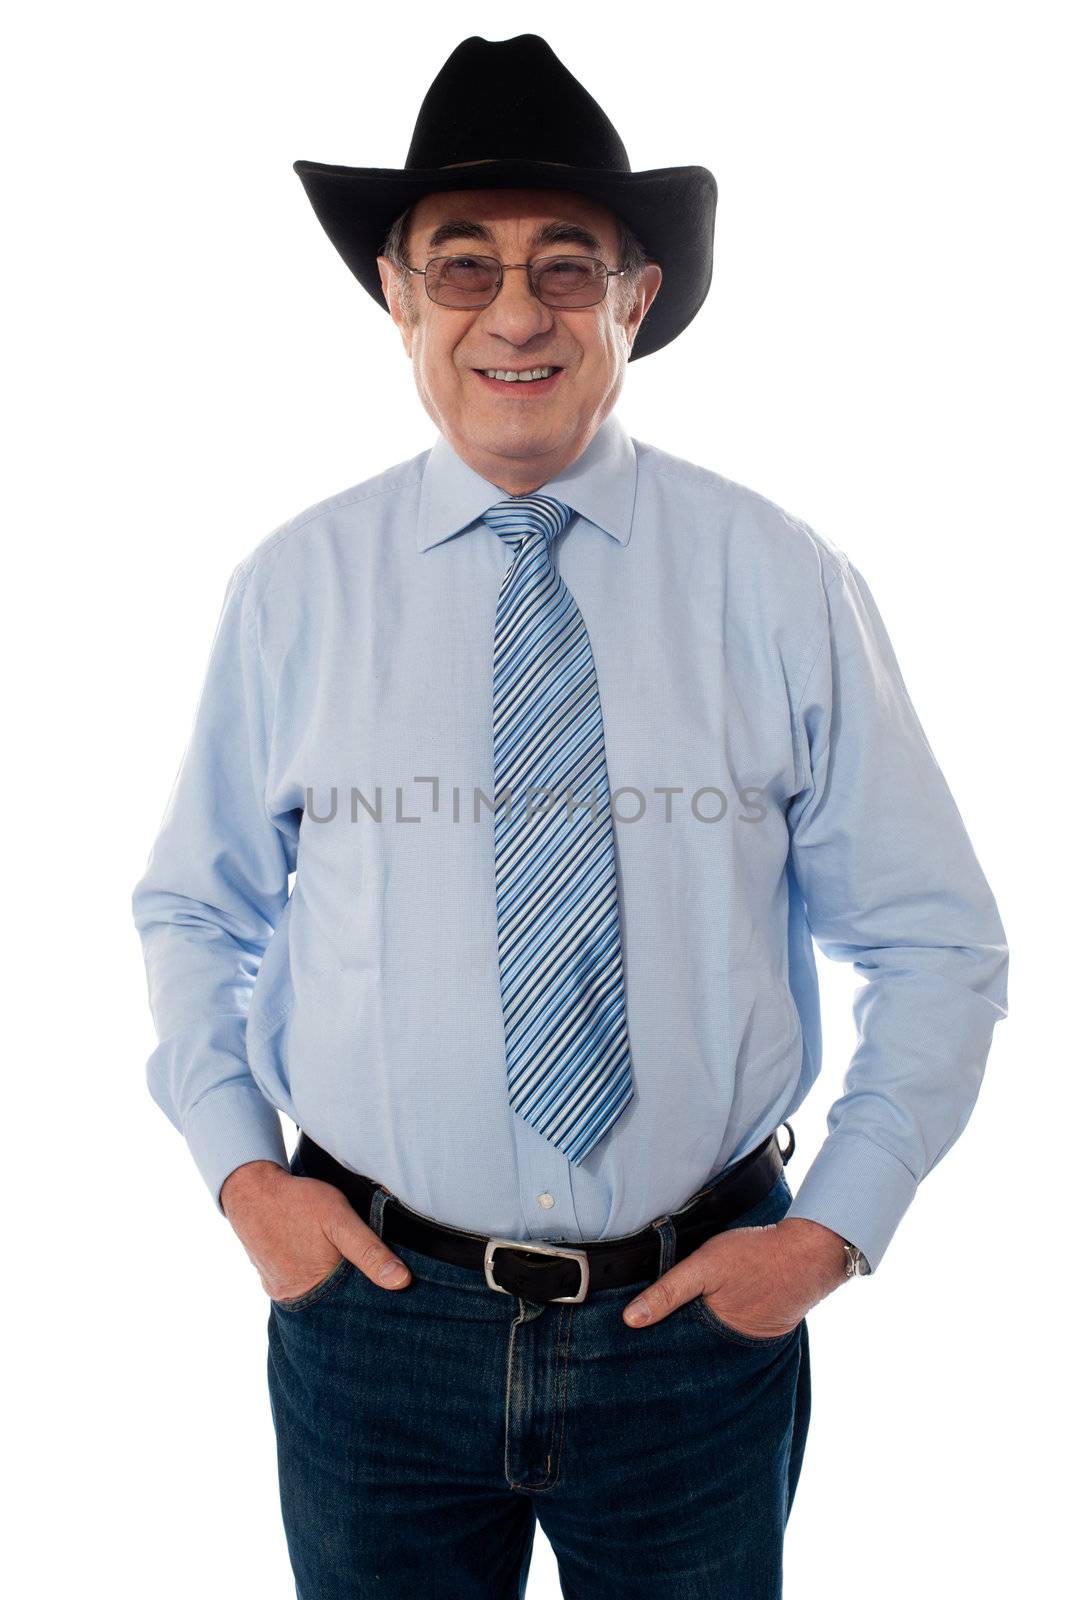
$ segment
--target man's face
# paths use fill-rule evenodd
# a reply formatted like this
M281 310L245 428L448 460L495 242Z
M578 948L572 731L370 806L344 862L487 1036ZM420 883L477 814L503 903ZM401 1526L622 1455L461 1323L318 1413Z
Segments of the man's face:
M544 483L581 454L617 401L633 339L660 283L662 272L653 263L643 272L630 310L631 285L627 279L609 278L606 298L595 306L562 310L542 304L532 293L525 272L507 271L496 299L482 309L444 307L429 299L419 276L408 277L379 256L380 279L412 364L419 397L443 436L474 470L511 493L526 493ZM469 190L438 193L419 199L413 214L406 257L411 266L423 268L431 256L471 253L519 264L544 255L592 255L617 268L619 228L614 212L590 199L563 191ZM547 380L507 381L485 377L486 370L520 371L545 366L561 369Z

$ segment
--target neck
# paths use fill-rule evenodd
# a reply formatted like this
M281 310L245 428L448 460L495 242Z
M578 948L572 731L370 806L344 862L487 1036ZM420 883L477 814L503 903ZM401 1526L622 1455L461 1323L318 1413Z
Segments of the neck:
M531 457L516 459L474 445L468 440L448 436L448 441L459 456L472 470L505 493L514 496L531 494L550 481L581 456L597 430L593 427L589 433L574 443Z

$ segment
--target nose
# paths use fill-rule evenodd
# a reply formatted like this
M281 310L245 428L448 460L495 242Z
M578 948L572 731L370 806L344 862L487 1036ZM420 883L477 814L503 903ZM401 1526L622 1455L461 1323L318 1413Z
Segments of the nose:
M526 271L511 269L503 272L503 282L496 297L482 313L482 324L485 330L502 338L514 346L520 346L541 333L550 332L554 324L553 310L541 302L532 292Z

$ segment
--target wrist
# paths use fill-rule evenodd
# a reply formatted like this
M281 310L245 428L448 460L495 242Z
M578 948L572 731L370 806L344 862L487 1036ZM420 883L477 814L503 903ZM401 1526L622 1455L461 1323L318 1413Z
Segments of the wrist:
M803 1217L785 1217L776 1226L788 1250L801 1256L818 1272L831 1288L843 1283L847 1276L847 1261L844 1238L832 1229L811 1219Z
M279 1163L268 1159L258 1159L242 1164L233 1170L224 1181L219 1192L219 1202L228 1219L232 1208L241 1204L245 1194L261 1192L265 1184L273 1181L275 1174L287 1172Z

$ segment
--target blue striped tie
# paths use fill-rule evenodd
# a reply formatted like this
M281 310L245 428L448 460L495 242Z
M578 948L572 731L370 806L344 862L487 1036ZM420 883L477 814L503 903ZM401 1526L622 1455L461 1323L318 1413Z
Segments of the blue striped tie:
M494 651L495 868L499 959L510 1103L515 1111L578 1166L633 1098L626 1016L610 795L598 685L588 632L577 604L553 565L550 544L572 517L571 507L543 494L508 498L484 512L484 521L516 555L503 577L497 605Z

